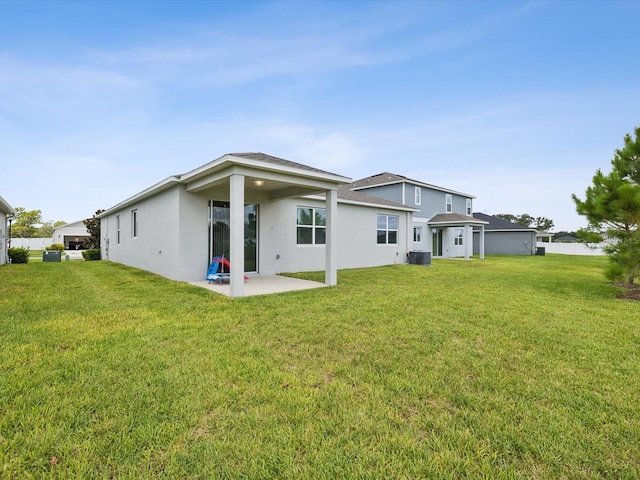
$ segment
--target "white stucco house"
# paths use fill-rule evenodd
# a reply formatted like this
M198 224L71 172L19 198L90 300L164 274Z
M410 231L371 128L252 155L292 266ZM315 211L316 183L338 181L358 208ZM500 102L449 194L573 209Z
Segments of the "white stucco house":
M228 154L187 173L170 177L101 213L102 258L137 267L180 281L203 280L211 258L223 254L231 263L230 296L242 296L244 291L244 273L275 274L286 272L325 270L325 284L337 284L337 269L403 263L410 247L409 233L413 208L349 190L350 178L260 153Z
M53 229L52 238L54 244L63 244L66 250L82 249L86 247L90 235L85 225L82 220L56 227Z
M336 285L338 269L379 266L407 262L408 253L416 249L414 215L420 211L415 206L374 195L353 188L352 179L340 175L261 153L236 153L225 155L187 173L170 177L100 213L102 258L147 270L178 281L194 282L203 280L212 257L223 255L230 261L230 296L244 296L244 274L274 275L279 273L324 270L326 285ZM482 222L457 216L433 223L438 228ZM458 252L464 257L466 248ZM447 208L443 198L443 209Z
M15 213L14 209L0 196L0 265L5 264L8 258L7 249L8 249L9 231L8 219L14 215Z

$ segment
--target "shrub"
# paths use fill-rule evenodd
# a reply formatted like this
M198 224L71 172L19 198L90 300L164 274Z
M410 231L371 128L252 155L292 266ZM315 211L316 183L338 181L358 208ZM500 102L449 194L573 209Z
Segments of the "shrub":
M46 246L46 250L51 251L64 251L65 249L64 245L62 244L53 244L47 247Z
M8 248L8 255L11 263L20 263L24 264L28 263L29 257L29 250L26 248L18 247Z
M82 253L83 258L87 261L100 260L101 258L101 250L99 249L89 249L87 250L83 250Z

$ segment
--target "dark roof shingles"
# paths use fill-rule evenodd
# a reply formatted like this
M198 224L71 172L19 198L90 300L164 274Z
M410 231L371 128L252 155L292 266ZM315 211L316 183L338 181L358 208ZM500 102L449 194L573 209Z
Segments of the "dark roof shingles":
M337 176L337 174L298 163L269 155L259 152L246 152L244 153L231 153L230 155L251 160L254 160L281 166L289 167L319 173Z

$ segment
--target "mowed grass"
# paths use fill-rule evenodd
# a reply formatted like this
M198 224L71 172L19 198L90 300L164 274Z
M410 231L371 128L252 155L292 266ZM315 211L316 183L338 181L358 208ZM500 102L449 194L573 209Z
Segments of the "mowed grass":
M541 257L490 257L483 261L435 260L432 267L407 265L340 271L338 287L231 300L208 291L108 262L35 263L0 267L0 478L299 478L322 479L347 478L640 478L640 303L616 298L619 289L606 283L602 273L606 258L551 256ZM321 272L300 276L322 281Z

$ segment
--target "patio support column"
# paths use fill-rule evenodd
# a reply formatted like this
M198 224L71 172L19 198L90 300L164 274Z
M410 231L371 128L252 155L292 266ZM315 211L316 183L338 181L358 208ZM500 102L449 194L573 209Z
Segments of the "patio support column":
M473 241L472 232L470 224L465 224L464 229L464 238L463 242L464 244L464 252L465 252L464 256L465 260L469 260L470 256L470 249L472 250Z
M337 213L337 190L326 190L326 237L325 284L332 286L337 285L337 264L338 254L337 250L338 242Z
M409 257L409 252L413 250L414 243L413 240L413 214L410 212L406 212L406 221L407 225L406 230L406 255L403 259L402 263L408 263ZM421 237L420 250L422 249L422 242L424 241Z
M234 174L229 177L230 187L230 261L231 265L230 270L230 297L240 297L244 296L244 175Z
M484 241L485 231L485 226L483 223L480 227L480 230L479 235L480 233L479 242L479 253L480 259L484 259L485 251L484 253L485 247Z

